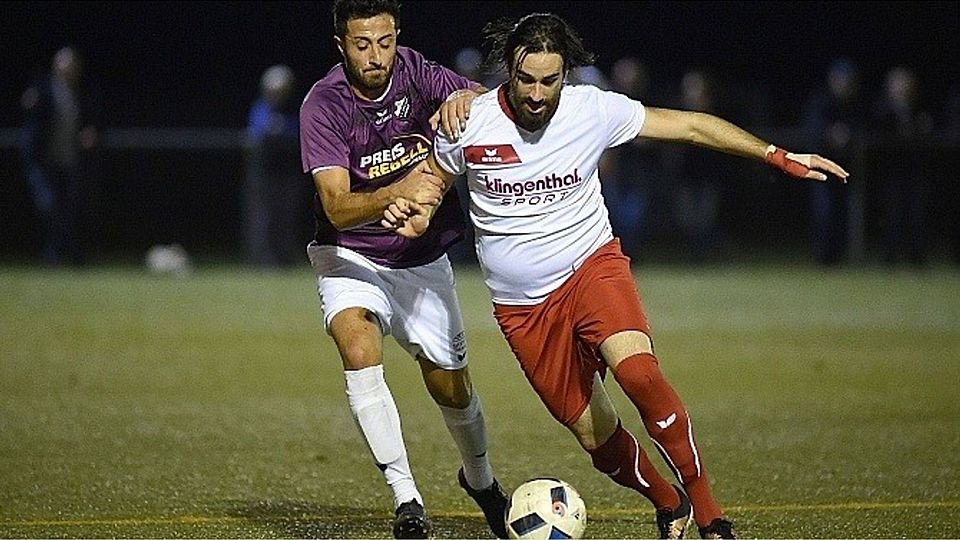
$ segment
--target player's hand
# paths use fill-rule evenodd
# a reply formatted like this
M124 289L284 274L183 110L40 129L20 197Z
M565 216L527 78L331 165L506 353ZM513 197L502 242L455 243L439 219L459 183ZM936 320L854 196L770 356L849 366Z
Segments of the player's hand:
M452 93L441 105L437 112L430 119L431 127L435 130L439 128L446 137L452 141L458 140L460 135L465 128L472 102L480 94L472 90L464 89Z
M403 198L398 198L384 210L381 222L383 227L394 232L400 236L408 238L416 238L422 235L430 224L429 209L425 206Z
M815 154L793 154L771 144L767 149L765 159L767 163L780 169L790 176L800 179L811 179L819 181L827 181L827 176L824 171L838 177L845 184L850 174L832 161Z
M395 195L422 205L437 205L441 202L446 186L442 179L434 174L425 160L420 163L409 173L395 184L396 188Z

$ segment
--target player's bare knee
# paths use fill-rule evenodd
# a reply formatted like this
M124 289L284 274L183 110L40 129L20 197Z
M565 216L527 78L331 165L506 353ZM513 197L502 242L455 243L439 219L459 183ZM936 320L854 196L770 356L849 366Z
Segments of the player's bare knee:
M379 336L375 338L358 334L348 335L334 336L345 369L361 369L380 364L382 360L381 342Z
M418 357L421 367L424 381L431 396L438 405L458 409L463 409L469 406L472 398L473 390L469 375L465 368L457 370L443 370L422 357Z
M344 369L352 370L357 370L381 364L382 360L379 348L363 342L351 342L342 345L338 344Z
M464 409L468 407L470 403L472 395L469 390L457 389L447 386L445 387L429 387L428 389L431 396L436 403L442 406L457 409Z
M471 402L473 394L473 388L469 377L464 375L465 370L456 370L452 372L453 376L452 390L450 397L451 407L459 409L467 408Z
M437 402L443 405L451 408L460 409L466 409L470 404L472 394L468 391L464 392L456 392L443 396L443 403Z
M380 364L382 360L382 337L378 320L376 315L368 310L361 308L351 308L338 313L332 320L330 324L330 332L338 348L345 369L361 369Z

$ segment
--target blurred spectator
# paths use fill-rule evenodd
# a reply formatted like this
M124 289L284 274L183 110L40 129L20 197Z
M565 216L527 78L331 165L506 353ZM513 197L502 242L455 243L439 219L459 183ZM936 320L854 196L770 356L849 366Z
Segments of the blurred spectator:
M652 187L662 175L659 151L645 139L638 137L627 143L607 150L603 155L600 162L603 195L609 212L614 234L621 239L623 252L638 262L642 243L646 237ZM636 57L623 57L612 65L609 85L612 90L641 101L649 98L649 79L647 67Z
M922 266L926 261L926 229L930 200L931 184L927 157L923 151L932 133L933 126L932 117L921 107L918 82L913 71L904 67L894 67L887 72L884 88L875 110L875 128L881 139L882 148L878 170L882 202L881 213L881 254L883 262L892 265L904 259L915 266Z
M665 149L665 167L673 183L673 204L675 221L684 240L684 259L691 264L704 264L712 257L719 244L718 213L721 196L720 188L726 162L724 155L689 145L675 145ZM680 108L695 111L718 114L714 82L704 71L690 70L683 75L680 86Z
M954 167L948 165L947 169L953 171L959 163L957 158L958 154L957 150L960 145L960 82L955 82L949 90L944 112L945 124L945 142L952 150ZM950 204L952 219L948 225L952 231L950 239L954 264L960 264L960 189L957 185L957 179L948 177L944 180L950 184L951 200Z
M947 143L956 144L960 143L960 81L952 84L948 92L948 96L944 108L945 135Z
M479 50L473 47L466 47L459 50L456 55L454 61L454 70L459 74L473 81L481 84L488 89L492 89L504 82L505 78L504 72L490 74L484 73L482 66L483 62L483 55Z
M99 108L94 91L84 79L82 60L74 47L63 47L55 53L49 74L27 89L20 100L26 118L21 133L21 155L34 204L41 220L43 242L42 257L46 264L57 266L64 264L82 265L86 260L89 240L88 228L91 224L87 218L91 208L93 152L99 142L97 131Z
M826 79L826 85L812 94L805 105L803 121L803 127L808 147L816 153L829 156L838 163L855 164L855 148L859 143L866 120L860 89L859 73L855 65L847 59L842 58L834 61L829 68ZM846 249L847 212L849 191L844 184L835 182L812 182L805 185L810 194L813 256L817 263L827 266L835 266L842 262Z
M568 83L573 85L586 84L592 85L604 90L611 90L611 85L605 74L596 66L590 65L588 66L583 66L571 69L568 78Z
M302 259L303 250L308 239L303 233L303 224L309 222L309 203L312 190L308 178L300 171L298 103L291 101L295 84L293 72L287 65L274 65L263 72L260 84L260 95L250 108L246 154L247 167L243 195L245 245L249 263L268 268L285 266Z

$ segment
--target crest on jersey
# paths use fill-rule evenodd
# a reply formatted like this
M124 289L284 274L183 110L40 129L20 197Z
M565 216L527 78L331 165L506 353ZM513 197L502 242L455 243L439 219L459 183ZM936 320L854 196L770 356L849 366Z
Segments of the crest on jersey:
M408 117L410 109L410 102L408 96L404 96L394 101L394 116L397 118L404 118Z
M492 145L468 146L464 148L464 154L465 158L468 163L493 165L508 164L514 164L522 162L512 145L508 144L504 145Z

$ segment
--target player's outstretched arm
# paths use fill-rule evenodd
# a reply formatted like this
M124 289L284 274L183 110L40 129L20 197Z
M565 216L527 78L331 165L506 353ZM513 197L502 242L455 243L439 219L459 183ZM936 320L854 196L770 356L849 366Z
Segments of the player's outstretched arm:
M376 221L381 218L385 208L400 196L419 204L439 204L446 188L440 178L429 173L425 162L421 162L414 170L402 179L371 192L351 192L349 174L343 167L336 167L315 171L313 175L315 186L321 200L323 208L332 225L339 230L342 230Z
M843 168L828 159L815 154L793 154L762 140L728 121L707 113L647 107L644 124L639 136L659 140L688 143L731 154L766 162L795 178L825 181L828 173L838 177L845 183L849 175Z

